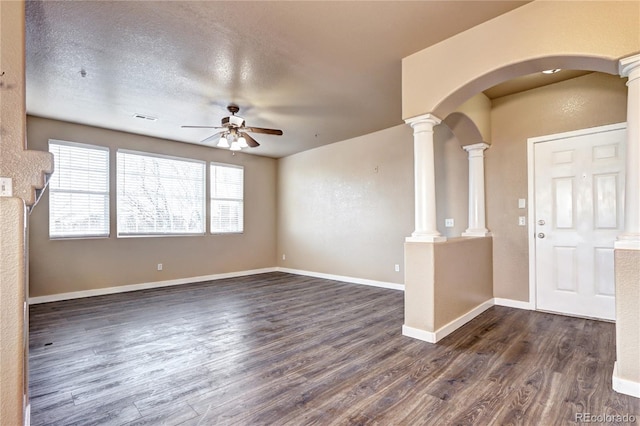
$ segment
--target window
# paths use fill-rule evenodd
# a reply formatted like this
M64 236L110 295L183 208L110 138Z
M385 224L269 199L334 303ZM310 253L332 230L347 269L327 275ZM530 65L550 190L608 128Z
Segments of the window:
M211 163L210 167L211 191L211 233L239 233L243 232L243 182L244 171L243 167L239 166Z
M119 236L204 234L205 214L205 162L131 151L117 150L117 215Z
M50 194L49 209L49 238L109 237L109 149L104 147L54 140L49 140L49 151L54 155L55 169L49 181Z

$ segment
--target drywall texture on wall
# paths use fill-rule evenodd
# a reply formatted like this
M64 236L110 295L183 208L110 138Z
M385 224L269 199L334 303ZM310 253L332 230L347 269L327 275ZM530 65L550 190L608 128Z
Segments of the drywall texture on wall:
M269 158L239 153L234 155L229 151L159 139L30 116L27 121L27 136L29 149L47 150L49 138L110 147L111 170L110 177L110 198L111 234L110 238L57 240L50 240L48 229L49 196L47 191L30 218L30 297L160 281L271 267L275 265L276 230L276 161ZM241 234L188 236L116 238L116 186L115 159L117 148L127 149L245 166L245 231ZM163 263L163 271L157 271L157 263Z
M278 264L282 267L404 284L403 271L394 272L394 264L403 265L403 240L413 231L414 215L413 172L413 141L412 130L406 124L279 159L278 188Z
M494 236L494 297L525 301L529 300L528 254L528 228L518 226L518 216L526 216L526 210L518 209L518 198L527 198L527 138L558 133L626 121L626 79L602 73L593 73L578 78L507 96L493 100L492 121L492 144L485 154L487 217L488 228Z
M468 186L469 168L467 152L462 149L460 140L442 123L434 128L434 155L436 190L436 214L437 228L440 234L448 238L459 237L468 228ZM445 226L445 219L454 219L454 226L450 227Z
M412 328L434 333L447 324L493 298L492 277L492 237L481 238L456 238L437 243L425 243L405 242L405 264L407 269L405 288L405 325Z
M492 237L483 237L481 238L458 238L435 244L434 259L435 270L434 303L435 311L434 328L437 330L493 298L492 261Z
M0 425L17 425L22 424L23 407L23 395L25 380L24 326L25 276L25 232L24 228L25 206L22 199L4 197L0 199L0 379Z
M616 342L617 374L619 378L632 381L640 384L640 311L637 306L640 299L640 250L615 250L615 270L616 294L625 294L626 297L616 297Z
M392 128L296 154L279 160L278 177L278 265L288 268L403 284L404 239L412 233L414 225L413 136L411 126L401 125ZM448 237L460 236L467 227L468 205L468 162L466 154L453 134L445 125L434 127L434 148L438 230ZM453 218L455 227L445 229L445 218ZM402 271L394 272L394 264L400 265Z

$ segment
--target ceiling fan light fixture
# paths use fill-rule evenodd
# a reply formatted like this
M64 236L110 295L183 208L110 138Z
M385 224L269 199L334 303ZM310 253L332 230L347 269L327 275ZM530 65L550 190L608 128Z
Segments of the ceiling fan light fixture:
M222 135L217 145L217 147L222 148L229 148L230 146L228 141L226 135Z
M237 141L241 149L242 148L248 148L249 146L247 143L246 139L245 137L241 135L238 139L238 141Z
M226 148L232 151L239 151L244 148L254 148L261 145L249 133L258 133L270 135L282 135L284 131L277 129L245 126L245 122L244 118L234 115L239 111L239 106L231 104L226 108L231 114L231 116L225 117L221 120L221 126L203 125L183 125L182 128L205 129L212 129L217 130L199 143L203 144L207 144L214 140L219 135L221 135L215 147Z

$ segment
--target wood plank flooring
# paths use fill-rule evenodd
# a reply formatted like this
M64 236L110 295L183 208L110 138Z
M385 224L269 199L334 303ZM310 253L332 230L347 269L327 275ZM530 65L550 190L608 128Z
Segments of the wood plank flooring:
M280 273L269 273L247 277L37 305L30 307L30 387L33 425L417 425L547 425L576 424L576 413L611 416L633 414L640 424L640 400L613 392L610 385L615 353L615 330L613 324L495 306L435 346L402 336L403 292Z

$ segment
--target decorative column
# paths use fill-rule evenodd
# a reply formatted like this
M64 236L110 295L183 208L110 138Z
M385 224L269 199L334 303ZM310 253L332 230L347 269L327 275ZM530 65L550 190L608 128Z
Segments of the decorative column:
M461 235L467 237L482 237L491 235L486 227L485 210L484 160L484 150L491 146L483 142L475 144L464 146L463 149L468 152L469 166L469 198L468 229Z
M436 210L435 176L434 155L434 134L433 127L442 121L429 113L405 121L414 129L414 163L415 229L411 236L406 238L409 242L436 242L447 240L437 231Z
M617 239L614 245L615 294L616 310L616 361L613 368L612 387L617 392L640 398L640 331L640 311L637 304L640 299L640 54L620 60L620 75L628 78L627 130L624 231Z
M625 194L625 205L624 232L619 236L615 248L640 250L640 55L636 55L620 60L620 77L628 77L627 128L626 167Z

